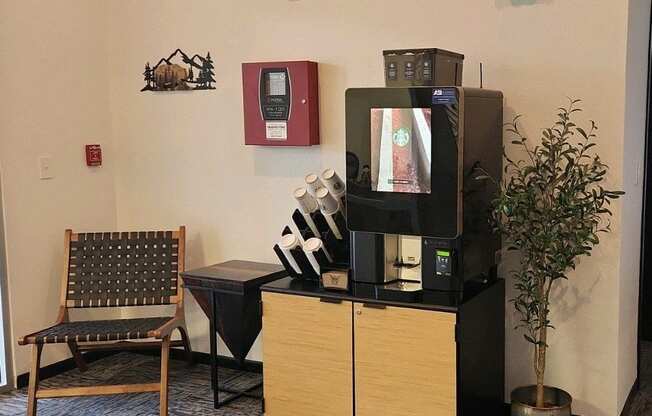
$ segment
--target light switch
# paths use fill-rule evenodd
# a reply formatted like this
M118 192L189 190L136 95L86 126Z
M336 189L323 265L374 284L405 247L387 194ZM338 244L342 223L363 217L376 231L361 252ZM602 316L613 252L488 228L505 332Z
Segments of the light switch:
M52 164L51 156L41 156L38 161L39 165L39 178L43 180L46 179L50 179L54 178L54 174Z

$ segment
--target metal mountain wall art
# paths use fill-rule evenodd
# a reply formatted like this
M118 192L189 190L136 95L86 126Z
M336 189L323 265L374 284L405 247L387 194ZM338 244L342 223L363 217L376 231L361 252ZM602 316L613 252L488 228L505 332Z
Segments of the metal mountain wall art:
M149 61L145 66L144 77L145 85L140 91L173 91L196 90L210 90L215 88L212 84L216 82L213 61L209 51L204 58L197 54L190 57L178 48L167 58L162 58L155 66L151 67Z

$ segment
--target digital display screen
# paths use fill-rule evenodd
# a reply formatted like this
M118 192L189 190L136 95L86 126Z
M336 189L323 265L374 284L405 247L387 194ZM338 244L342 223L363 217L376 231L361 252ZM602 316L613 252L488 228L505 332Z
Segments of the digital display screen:
M431 126L431 108L371 108L370 138L371 142L371 191L385 192L431 194L431 145L432 141Z
M272 96L284 96L287 94L286 89L286 76L287 76L285 72L271 72L266 74L266 87L267 95Z

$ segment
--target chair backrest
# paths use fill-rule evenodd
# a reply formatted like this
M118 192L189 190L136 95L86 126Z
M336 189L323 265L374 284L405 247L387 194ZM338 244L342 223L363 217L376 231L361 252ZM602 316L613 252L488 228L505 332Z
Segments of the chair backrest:
M65 292L62 296L63 306L70 308L111 307L150 305L162 305L182 303L183 291L180 287L181 280L178 274L184 271L185 237L185 226L176 231L116 232L106 233L74 233L70 230L66 231L66 241L67 260L63 275Z

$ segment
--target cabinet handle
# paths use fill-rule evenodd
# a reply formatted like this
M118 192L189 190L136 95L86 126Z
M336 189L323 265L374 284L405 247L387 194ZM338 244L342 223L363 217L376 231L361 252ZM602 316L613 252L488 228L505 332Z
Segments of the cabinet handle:
M342 300L341 299L327 298L320 298L320 302L327 303L337 304L341 304L342 302Z
M363 303L363 307L377 309L386 309L386 305L381 304L367 303Z

